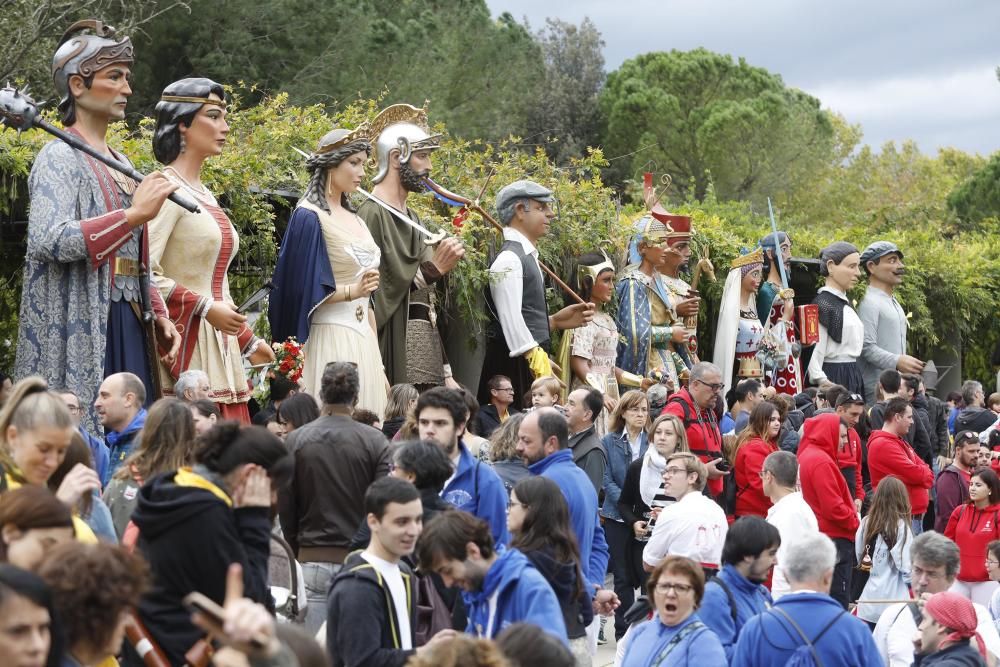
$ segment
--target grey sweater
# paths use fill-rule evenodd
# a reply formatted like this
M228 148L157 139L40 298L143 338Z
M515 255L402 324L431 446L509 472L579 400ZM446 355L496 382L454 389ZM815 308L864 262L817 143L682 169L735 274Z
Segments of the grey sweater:
M894 297L877 288L869 286L858 308L858 314L864 326L864 336L862 353L858 361L865 385L866 401L869 405L874 403L876 386L881 372L888 369L894 369L901 355L906 353L907 320L903 309Z

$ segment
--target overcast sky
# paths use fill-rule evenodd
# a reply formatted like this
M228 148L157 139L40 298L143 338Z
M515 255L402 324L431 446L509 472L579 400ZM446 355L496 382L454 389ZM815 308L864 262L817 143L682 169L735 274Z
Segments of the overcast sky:
M506 10L519 20L527 19L534 31L542 27L547 16L578 23L586 16L594 22L604 38L606 69L613 72L624 60L649 51L689 50L698 47L746 58L749 63L781 75L786 83L818 97L824 106L863 126L864 141L877 148L885 141L915 139L923 152L934 153L940 147L950 146L987 155L1000 149L1000 84L994 71L1000 64L1000 0L952 0L946 3L923 0L842 0L838 2L807 0L508 0L486 0L495 17Z

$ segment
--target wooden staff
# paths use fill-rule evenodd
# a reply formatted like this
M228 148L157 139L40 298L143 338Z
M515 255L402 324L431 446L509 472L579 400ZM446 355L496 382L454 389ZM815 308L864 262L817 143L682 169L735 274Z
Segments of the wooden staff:
M886 604L909 603L915 603L919 602L919 599L911 599L882 599L860 600L856 601L856 604Z
M503 234L504 227L477 202L449 191L428 178L424 178L423 182L429 190L446 200L451 200L476 212ZM581 297L539 259L538 264L543 271L550 276L555 283L567 294L577 302L586 305L586 301Z

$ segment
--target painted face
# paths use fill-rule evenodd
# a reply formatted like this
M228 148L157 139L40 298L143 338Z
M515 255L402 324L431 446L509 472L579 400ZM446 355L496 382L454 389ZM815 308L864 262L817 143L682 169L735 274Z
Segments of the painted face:
M432 168L432 164L431 151L425 150L412 152L408 164L411 170L419 177L426 177L430 175Z
M861 274L860 257L860 253L851 253L842 260L840 264L836 264L831 260L827 260L827 268L830 280L842 291L847 292L856 285Z
M527 466L543 459L546 455L541 431L539 427L537 413L531 413L524 418L519 426L518 441L516 448L517 453L524 461Z
M83 83L83 78L77 75L71 76L69 81L71 93L75 99L75 106L92 114L112 120L124 120L128 98L133 94L130 86L131 74L130 66L123 64L112 64L94 74L89 88Z
M526 236L534 243L548 233L551 222L555 217L555 211L551 203L545 203L534 200L521 200L517 205L517 209L522 212L521 217L521 226Z
M657 452L662 456L667 456L673 453L676 449L679 435L676 430L676 426L674 422L670 420L666 420L658 424L652 436L652 443Z
M615 280L615 272L611 270L604 270L598 276L591 290L590 300L596 304L604 304L610 302L614 290Z
M760 286L762 277L762 272L761 267L757 266L741 277L741 287L744 292L756 292Z
M74 529L70 527L35 528L22 531L12 524L8 524L2 528L2 538L7 547L8 563L26 570L34 570L41 561L45 554L55 546L70 541L74 540Z
M639 246L639 252L642 257L644 262L648 262L654 268L660 268L664 259L667 246L665 239L648 239L641 242Z
M877 280L891 286L895 286L901 284L906 271L906 268L902 258L898 253L892 253L882 257L877 264L873 261L868 263L868 269L873 279Z
M204 104L197 112L193 118L190 127L180 126L179 130L185 141L185 150L197 155L212 156L221 154L229 132L229 126L226 119L227 109L211 104ZM213 93L208 98L221 101L219 96Z
M365 165L368 159L367 153L362 150L347 157L335 167L328 171L328 190L335 190L342 193L351 193L356 191L360 186L365 175Z
M13 667L45 667L47 658L51 644L51 621L48 610L29 599L11 592L0 606L0 653L3 657L3 664Z
M432 441L439 445L450 458L454 456L457 450L459 438L461 434L461 428L455 426L451 412L444 408L427 406L423 408L417 418L419 435L420 439Z
M422 531L422 518L423 512L421 500L417 499L407 503L388 502L381 519L377 519L374 514L368 514L367 522L372 534L372 539L377 540L384 550L398 558L412 554L417 540Z
M694 610L694 589L688 577L682 574L663 572L654 589L655 606L659 620L668 627L676 626L688 618Z
M64 429L48 426L40 426L30 430L19 430L11 424L7 431L7 438L13 460L30 485L45 485L49 478L63 461L75 430L71 427Z
M516 494L512 491L511 493L507 519L508 530L513 534L519 533L522 528L526 514L527 506L519 500Z

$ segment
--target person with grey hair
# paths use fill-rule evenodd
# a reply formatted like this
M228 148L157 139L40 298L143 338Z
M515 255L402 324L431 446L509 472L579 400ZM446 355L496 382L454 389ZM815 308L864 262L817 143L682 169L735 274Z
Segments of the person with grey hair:
M454 389L458 388L443 350L441 324L436 307L441 298L437 292L437 283L457 266L466 251L459 238L449 237L432 246L424 242L428 239L401 218L420 224L419 215L406 204L410 193L425 193L424 179L430 176L432 165L432 154L439 146L440 135L430 134L426 110L403 104L395 104L381 111L370 124L369 133L374 146L377 171L373 178L372 200L366 200L358 207L358 214L367 226L376 244L382 251L382 281L373 298L380 350L390 384L411 383L421 390L442 384Z
M717 400L725 385L720 368L711 362L699 362L692 366L689 384L671 396L663 410L664 414L672 414L681 419L685 427L688 443L691 453L696 454L707 467L709 495L717 499L722 495L724 482L722 478L729 473L722 452L722 437L715 411Z
M935 531L928 531L916 537L910 548L912 566L910 587L915 601L911 603L899 603L891 605L883 611L875 627L873 636L881 658L878 664L894 667L914 664L914 648L913 639L923 613L916 601L925 600L934 594L949 590L956 578L960 563L960 550L956 543ZM1000 638L989 611L982 605L973 603L978 621L977 630L981 635L993 662L1000 658ZM982 557L988 558L985 552Z
M807 371L811 383L820 385L837 384L844 386L852 393L864 395L864 381L858 362L864 342L864 325L849 301L847 294L857 283L861 273L859 252L853 244L843 241L837 241L823 248L820 254L820 272L825 280L825 286L820 289L812 303L818 307L819 321L819 339L815 345Z
M818 533L801 539L789 547L784 567L793 593L782 597L768 610L750 619L742 628L730 666L735 667L766 667L789 664L814 664L826 667L852 667L882 664L874 641L866 624L848 613L828 594L833 578L833 572L837 559L837 550L830 538Z
M314 394L321 388L325 365L332 361L356 362L361 379L358 404L381 417L386 407L388 386L376 332L376 317L371 307L371 295L380 287L381 250L351 205L347 195L358 190L371 149L364 127L355 130L335 129L324 135L306 162L310 180L289 221L272 279L274 289L270 297L268 315L273 339L282 343L293 336L303 346L304 360L301 377L307 391Z
M997 422L997 415L985 406L985 394L983 386L979 381L967 380L961 387L964 405L955 419L956 432L971 431L981 434L986 431Z
M302 564L308 601L305 626L314 635L326 618L326 596L329 583L342 566L350 550L351 541L363 517L363 502L366 490L372 482L388 474L391 460L391 448L381 431L353 420L351 414L359 393L360 381L358 368L351 362L331 362L324 368L320 393L323 403L322 416L291 432L285 442L295 461L291 482L279 491L278 505L283 535Z
M174 385L173 393L177 398L189 403L194 402L198 400L210 398L211 387L209 377L205 372L199 369L193 369L182 372L178 377Z
M766 457L760 474L764 494L774 503L768 510L766 520L778 529L781 540L773 573L771 590L773 599L777 600L791 591L790 585L785 570L785 563L790 546L804 538L819 533L818 521L813 511L797 489L798 481L798 461L793 453L786 451L776 451Z
M859 364L862 372L866 391L866 400L869 405L875 401L875 389L880 372L893 368L901 373L921 374L924 367L924 362L907 354L907 337L908 321L904 310L894 296L895 289L902 283L906 270L903 260L903 254L894 243L887 241L877 241L870 244L860 255L861 266L869 277L869 285L858 308L858 314L864 326L864 340Z
M556 215L552 205L554 196L552 191L533 181L519 180L501 189L496 198L496 206L503 226L503 245L490 267L490 284L487 296L489 322L486 329L486 354L477 397L482 405L491 399L487 380L496 375L509 376L516 397L524 396L535 378L554 375L549 356L551 349L551 331L577 328L588 323L594 317L595 307L592 303L570 305L550 316L545 296L544 276L538 262L537 243L546 233Z

